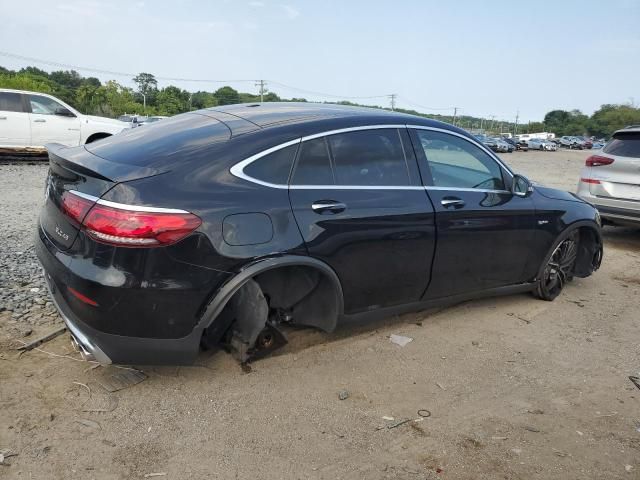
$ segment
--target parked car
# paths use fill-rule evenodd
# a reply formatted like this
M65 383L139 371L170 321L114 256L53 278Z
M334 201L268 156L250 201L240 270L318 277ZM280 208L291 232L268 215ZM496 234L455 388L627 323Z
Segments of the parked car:
M57 98L47 94L18 90L0 89L0 148L14 150L18 150L27 148L44 150L45 144L54 142L70 146L75 146L84 144L116 134L127 128L126 124L112 119L82 114Z
M528 151L528 143L527 139L524 139L518 136L517 136L513 138L518 146L519 146L521 150Z
M597 207L604 221L616 225L640 225L640 127L632 127L616 131L611 139L600 152L587 158L581 173L577 194L584 199Z
M142 125L153 123L168 118L167 116L163 116L157 115L159 116L150 116L143 119L140 123Z
M119 121L127 123L129 128L134 128L139 126L143 124L147 117L139 115L132 115L126 114L119 117L118 118Z
M515 149L515 147L501 138L495 137L493 139L496 143L496 150L497 152L508 153L512 153Z
M502 137L502 140L507 143L512 147L510 151L528 150L528 146L525 145L524 147L519 143L512 138L504 137Z
M560 139L560 145L563 147L573 149L582 149L586 148L585 142L581 138L574 136L562 136Z
M538 138L532 138L528 140L528 145L529 149L540 150L553 151L557 151L557 146L554 142Z
M242 362L264 355L287 341L282 326L301 325L332 331L339 324L499 294L533 291L540 299L553 300L573 277L587 277L600 266L602 243L597 209L570 193L535 185L511 170L492 151L460 128L421 117L373 109L305 103L269 103L216 107L171 117L148 128L138 128L82 148L49 145L50 172L36 236L36 249L55 303L84 355L104 363L145 364L181 364L193 362L201 343L211 348L223 343Z

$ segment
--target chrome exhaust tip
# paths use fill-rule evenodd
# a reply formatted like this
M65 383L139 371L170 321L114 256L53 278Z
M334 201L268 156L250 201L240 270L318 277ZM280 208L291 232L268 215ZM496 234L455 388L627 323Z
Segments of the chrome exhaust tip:
M71 341L74 351L79 352L84 361L94 361L96 360L93 354L88 351L78 340L71 332Z

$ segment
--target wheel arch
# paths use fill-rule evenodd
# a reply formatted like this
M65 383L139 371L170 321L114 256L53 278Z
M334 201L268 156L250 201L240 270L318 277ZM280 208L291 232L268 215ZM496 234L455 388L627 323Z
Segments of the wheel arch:
M319 325L313 325L326 331L333 331L337 324L338 318L343 314L344 308L343 290L339 278L333 269L325 263L315 258L293 255L286 255L277 257L271 257L258 260L244 267L221 287L216 292L205 308L199 323L200 327L206 329L216 320L232 297L249 281L267 272L288 267L304 267L316 270L329 282L333 290L335 305L335 315Z
M574 232L578 230L580 234L578 255L574 269L574 275L581 278L588 277L599 268L602 260L603 242L600 228L596 222L592 220L580 220L572 223L560 232L545 255L536 278L540 277L540 272L544 267L557 246Z

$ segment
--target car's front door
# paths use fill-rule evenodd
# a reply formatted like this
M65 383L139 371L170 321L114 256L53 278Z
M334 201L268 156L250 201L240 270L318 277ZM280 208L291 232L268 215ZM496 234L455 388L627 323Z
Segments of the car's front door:
M0 147L5 147L12 148L29 146L30 142L30 130L29 115L24 107L22 95L16 92L0 92Z
M40 95L35 95L29 94L28 99L31 110L30 116L31 126L31 145L35 147L41 147L48 143L59 143L70 146L77 146L80 142L80 120L69 111L70 115L61 115L60 113L68 110L65 106L51 98Z
M427 129L410 129L426 189L435 209L438 240L432 271L432 280L424 298L429 299L479 291L524 282L525 268L537 226L533 201L529 198L515 195L510 191L511 175L486 149L464 136L439 130Z
M359 129L302 140L290 181L289 194L294 214L310 255L324 261L334 269L340 279L344 294L345 312L349 314L376 308L418 301L428 285L435 241L433 208L420 182L419 173L406 128L379 128Z

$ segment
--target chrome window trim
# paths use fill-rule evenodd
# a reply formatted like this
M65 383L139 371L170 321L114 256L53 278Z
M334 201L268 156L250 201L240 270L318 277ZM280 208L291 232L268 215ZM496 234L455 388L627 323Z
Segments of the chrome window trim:
M97 197L74 190L69 190L70 193L94 202L97 204L128 211L152 213L176 213L185 214L190 212L180 209L175 209L159 207L140 206L124 204L101 199Z
M276 184L260 180L244 173L244 168L253 162L267 155L284 148L307 141L332 135L349 132L382 129L416 129L437 131L459 137L480 148L494 160L513 178L513 173L492 151L482 144L459 133L440 128L409 124L376 124L331 130L298 138L269 148L253 155L233 165L230 169L230 173L236 177L252 183L275 189L310 190L444 190L492 193L512 193L506 190L497 190L426 186L377 186L355 185L292 185Z
M475 188L457 187L445 187L429 186L425 186L424 189L428 191L432 190L435 191L451 191L474 192L489 193L506 194L512 194L514 193L507 190L480 189Z
M257 179L244 173L244 169L246 166L259 159L274 152L293 145L301 143L302 138L297 138L297 139L286 142L267 149L251 156L237 163L230 168L230 173L235 176L244 180L264 186L272 188L283 189L287 189L289 185L275 184Z

